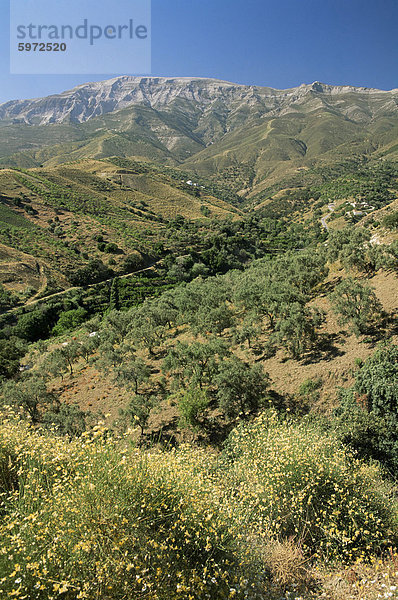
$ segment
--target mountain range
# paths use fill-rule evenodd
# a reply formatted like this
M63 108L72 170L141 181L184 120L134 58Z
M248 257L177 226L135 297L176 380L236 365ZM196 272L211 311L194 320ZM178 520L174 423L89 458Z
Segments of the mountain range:
M318 164L327 164L357 155L394 158L398 149L398 89L386 91L348 86L334 86L316 82L285 90L242 85L212 79L190 78L136 77L124 76L105 81L85 84L59 94L31 100L15 100L0 105L0 165L22 167L51 166L84 158L100 159L112 156L139 157L185 168L209 178L215 177L243 195L258 197L272 183L298 174Z

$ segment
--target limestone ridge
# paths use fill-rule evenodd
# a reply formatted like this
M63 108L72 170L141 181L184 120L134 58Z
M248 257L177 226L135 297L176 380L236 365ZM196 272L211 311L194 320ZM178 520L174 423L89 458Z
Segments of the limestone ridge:
M213 79L197 78L188 78L140 77L122 76L108 80L84 84L62 93L43 98L10 101L0 105L0 120L14 124L44 125L54 123L83 123L94 117L103 115L133 106L141 105L157 110L177 109L196 113L202 117L214 110L219 114L225 112L230 116L247 110L256 117L284 115L299 109L314 110L325 105L332 106L354 121L369 121L381 112L398 113L398 90L385 91L367 88L358 88L350 86L333 86L316 82L285 90L279 90L266 87L241 85Z

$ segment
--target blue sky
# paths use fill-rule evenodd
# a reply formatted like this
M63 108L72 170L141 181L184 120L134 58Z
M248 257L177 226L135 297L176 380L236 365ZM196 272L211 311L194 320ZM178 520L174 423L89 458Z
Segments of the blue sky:
M285 88L317 80L332 84L347 84L385 89L398 88L398 0L165 0L152 0L152 74L158 76L185 76L212 77L240 83ZM0 103L11 99L37 97L59 92L85 82L109 78L120 73L102 75L9 75L9 0L0 0ZM127 10L131 4L128 0L105 0L125 4ZM98 0L99 15L104 3ZM53 0L66 5L68 0Z

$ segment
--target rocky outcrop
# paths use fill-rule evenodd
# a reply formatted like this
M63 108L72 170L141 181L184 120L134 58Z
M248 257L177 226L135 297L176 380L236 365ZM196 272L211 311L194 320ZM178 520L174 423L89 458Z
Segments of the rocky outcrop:
M10 101L0 105L0 120L15 123L23 123L34 125L68 122L81 123L97 116L116 111L135 105L141 105L164 111L172 108L188 115L195 115L198 123L203 116L215 111L220 120L240 123L247 110L256 117L263 115L272 116L287 114L292 111L300 110L304 106L310 110L313 102L313 110L328 104L343 112L347 110L347 118L361 121L373 118L377 111L382 111L385 107L394 112L398 111L398 90L386 91L348 86L333 86L316 82L285 90L278 90L266 87L241 85L212 79L190 78L138 77L122 76L109 80L84 84L63 93L39 99ZM361 109L353 109L357 104L356 99L360 100Z

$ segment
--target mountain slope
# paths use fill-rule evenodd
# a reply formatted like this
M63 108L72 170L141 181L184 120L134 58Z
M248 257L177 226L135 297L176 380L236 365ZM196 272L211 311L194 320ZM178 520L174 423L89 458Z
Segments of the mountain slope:
M87 266L89 259L99 260L121 273L145 267L159 258L158 251L184 253L178 246L178 242L170 239L169 225L176 218L198 221L206 231L208 219L205 215L224 218L228 216L235 218L241 211L230 203L235 198L222 195L216 187L211 189L187 184L187 175L182 171L162 169L149 162L125 161L116 158L102 161L84 160L51 168L26 170L0 169L0 282L13 292L27 293L27 298L42 288L48 293L69 287L76 271Z
M15 122L40 125L65 122L82 123L94 117L117 111L134 105L142 105L158 110L166 109L180 112L180 117L196 117L200 125L200 116L209 117L211 111L217 122L235 128L244 122L248 115L259 114L284 115L305 103L311 111L323 106L338 107L339 112L351 120L365 122L383 112L390 111L392 115L397 113L398 89L389 92L368 88L357 88L349 86L331 86L316 82L309 85L304 84L284 91L266 87L248 86L210 79L196 78L157 78L121 76L107 81L84 84L60 94L38 99L11 101L0 105L0 120L4 122Z
M376 152L380 155L396 153L398 140L398 90L386 91L346 86L330 86L317 82L286 90L241 85L209 79L167 78L142 78L125 76L106 81L86 84L61 94L33 100L13 101L0 105L0 157L5 165L29 167L45 163L51 165L87 157L102 158L113 155L145 157L171 164L185 163L206 176L222 174L235 189L253 188L273 173L276 178L319 160L332 161L351 154Z

